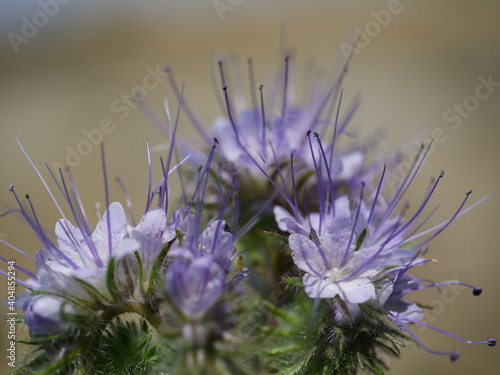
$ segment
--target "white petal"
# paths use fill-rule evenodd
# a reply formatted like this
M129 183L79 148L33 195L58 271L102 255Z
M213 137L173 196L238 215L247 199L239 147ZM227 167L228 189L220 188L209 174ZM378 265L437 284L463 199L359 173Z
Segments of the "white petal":
M157 208L146 213L142 218L139 224L132 230L132 237L140 244L133 250L139 250L145 264L149 264L153 261L164 246L162 239L158 236L165 230L166 224L166 215L164 210L160 208Z
M337 284L341 291L340 295L343 300L347 302L354 303L358 304L366 302L376 297L375 288L371 281L367 278L358 278L351 281L341 282Z
M93 243L100 258L104 265L108 264L109 258L109 240L108 242L109 233L111 233L111 244L113 252L118 250L121 240L125 238L128 225L125 212L121 204L117 202L112 202L98 223L91 237ZM109 216L109 220L110 228L108 228L108 214Z
M95 265L95 264L88 246L83 237L80 229L75 227L67 219L61 219L56 224L55 233L57 237L58 245L60 251L79 267L86 267ZM67 265L71 267L71 264ZM88 241L90 241L89 237Z
M326 265L317 246L308 238L299 234L293 234L289 236L289 245L293 252L293 261L299 268L308 273L316 275L322 273L326 270Z

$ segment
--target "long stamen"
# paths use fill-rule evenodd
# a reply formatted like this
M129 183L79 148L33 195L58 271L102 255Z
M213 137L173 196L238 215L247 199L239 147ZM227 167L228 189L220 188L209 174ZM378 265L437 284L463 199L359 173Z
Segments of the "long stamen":
M176 115L175 122L171 136L170 141L170 146L166 165L164 171L164 183L166 199L165 202L165 214L168 214L169 201L168 196L168 177L172 158L174 147L176 135L178 127L180 114L183 101L184 89L184 83L181 88L178 107ZM171 123L168 114L167 118L169 119L170 129L171 127Z
M134 97L135 102L137 103L139 108L152 125L156 128L159 132L168 137L170 136L169 131L169 127L165 124L162 121L150 107L144 102L143 98L139 99Z
M218 223L215 232L212 245L211 253L213 254L215 251L216 246L219 234L220 227L222 223L223 218L223 214L225 211L230 196L235 185L236 179L236 175L234 175L223 202L221 202L218 214Z
M246 154L260 171L268 180L274 187L279 193L287 202L292 208L293 206L293 202L291 202L288 198L288 194L283 192L283 191L274 181L268 174L259 164L246 148L240 141L237 137L236 140L239 146Z
M450 352L436 351L429 348L407 327L405 323L398 318L395 314L389 313L388 315L390 319L394 321L396 325L404 330L416 341L418 345L425 349L428 352L432 354L442 355L450 357L451 361L455 361L459 358L460 354L457 350Z
M66 182L63 175L61 170L59 170L63 191L67 201L76 223L76 225L90 252L96 264L99 268L103 267L103 263L99 256L98 252L93 242L89 237L90 235L85 232L77 213L68 191L67 187ZM67 221L64 222L66 235L72 240L75 247L81 249L80 243L74 236L68 226Z
M446 281L437 283L432 282L429 284L425 285L421 285L417 288L413 290L420 290L437 287L438 291L440 286L449 285L459 285L472 289L472 294L475 296L479 296L482 292L482 288L456 280L448 280L450 281Z
M422 321L408 317L406 317L406 319L417 324L419 324L425 327L454 338L462 342L469 344L486 344L489 346L495 346L496 344L496 339L494 338L488 338L487 340L479 341L474 341L466 340L456 335L438 328Z
M339 101L338 103L336 115L334 125L330 150L330 156L329 165L332 165L333 161L334 150L338 131L338 121L340 110L340 108L343 96L343 88L340 93Z
M464 206L469 196L472 192L472 190L469 191L465 193L467 194L459 207L455 213L438 231L426 240L409 250L414 250L424 246L435 238L447 228L455 219Z
M327 161L325 152L321 141L317 132L314 133L319 145L321 154L324 162L327 173L328 178L329 194L332 196L330 197L327 195L326 201L328 205L329 203L332 211L332 217L335 217L335 198L334 185L333 183L330 169L329 164Z
M289 68L289 56L288 54L285 58L285 70L283 86L283 95L282 112L281 125L283 126L285 123L288 103L287 102L288 96L287 98L288 92Z
M112 251L112 246L111 223L111 213L109 207L109 193L107 176L106 163L104 148L104 144L101 142L101 157L103 177L104 183L105 197L105 201L107 212L106 219L107 223L108 239L108 255L111 260L113 252Z
M444 175L444 171L441 171L440 175L439 176L435 182L432 188L425 198L423 202L419 208L410 220L398 230L392 234L391 235L391 236L387 238L385 243L389 242L391 239L395 237L402 232L418 217L429 201L437 186L439 182L443 177Z
M357 209L355 219L353 225L348 243L345 250L341 265L342 268L346 265L347 261L351 248L352 243L354 236L361 208L363 200L363 196L364 188L365 184L362 182L360 195L358 208Z
M396 191L393 198L389 204L387 209L379 224L375 229L373 233L375 235L378 229L382 227L383 223L392 215L393 211L401 199L404 195L417 173L426 156L429 149L432 143L429 146L422 157L420 159L420 156L425 146L422 144L408 172Z
M22 272L36 280L38 280L38 278L35 274L20 266L14 263L14 267ZM10 264L11 264L8 259L7 259L1 255L0 256L0 260L3 260L5 263ZM16 250L19 250L14 247L8 244L7 242L0 240L0 242L2 242L6 244L10 247ZM27 255L25 252L19 251L21 253ZM29 255L28 255L31 258L36 259ZM7 276L8 275L4 273L4 275L6 275Z
M205 142L210 145L212 137L205 130L203 125L198 119L194 113L191 109L185 98L181 103L182 108L197 131L205 141ZM178 86L176 82L170 67L166 67L165 70L167 74L171 88L179 101L180 95L180 91Z
M442 226L445 222L442 222L424 231L418 233L414 235L412 234L409 238L405 239L404 243L405 242L410 242L415 240L415 239L420 237L426 235L431 232ZM489 194L475 203L460 212L457 216L457 218L460 217L488 199L493 195Z
M79 209L80 214L81 212L81 221L85 229L85 230L88 234L92 233L92 230L89 222L82 202L75 182L72 174L71 169L68 168L67 171L71 188L73 193L73 195L77 202Z
M250 96L250 97L252 104L252 108L254 112L254 113L258 113L257 110L257 97L255 87L256 89L254 70L252 57L248 57L247 61L249 78ZM255 119L255 123L258 123L258 118L256 114Z
M374 198L373 201L367 221L367 224L369 224L373 215L375 209L381 189L383 180L385 175L386 169L386 164L384 164L384 166L379 183L377 187L376 193Z
M17 137L15 137L17 142L19 145L22 151L37 174L51 197L53 201L60 213L63 218L66 218L63 212L54 196L48 186L45 180L38 169L37 169L35 165L22 145Z
M23 285L27 288L28 288L32 287L26 282L16 277L16 279L15 277L16 283ZM28 271L21 267L20 267L16 264L15 263L14 267L22 272L26 273L29 276L31 276L31 272ZM13 276L11 275L10 275L6 272L5 271L0 269L0 273L10 279ZM5 259L1 256L0 255L0 259L4 260ZM37 280L39 279L34 275L35 276L34 279ZM6 258L5 260L8 262Z
M287 195L286 197L288 201L291 201L291 198L288 192L287 186L286 185L286 181L282 173L279 161L272 143L270 141L269 143L273 156L274 162L276 166L276 171L280 179L283 186L283 192Z
M295 181L294 165L293 162L294 158L294 154L292 152L290 155L290 160L291 178L292 182L293 200L293 205L292 210L293 208L293 213L296 219L299 219L298 201L297 196L297 191Z
M33 256L12 245L4 240L0 238L0 243L2 243L16 251L27 257L32 259L33 260L37 259Z
M230 104L226 86L224 86L223 89L226 103L228 118L232 126L233 130L235 134L236 140L237 140L239 144L240 142L238 130L236 123L233 118Z
M260 96L261 118L262 130L262 134L261 143L263 147L263 154L264 158L267 158L266 141L266 127L265 110L264 106L263 89L263 85L259 85Z
M310 136L311 131L310 130L306 133L307 135L309 144L310 152L312 157L313 163L317 178L318 184L317 183L319 198L318 196L319 206L320 215L319 222L319 231L321 234L322 227L322 223L324 216L324 207L322 203L324 200L324 194L323 189L322 176L321 171L317 164L314 151L312 146L312 142Z
M118 184L124 195L127 207L132 224L132 226L136 227L136 223L132 208L132 204L127 190L119 176L115 177L115 180Z
M42 228L36 223L31 219L26 210L22 204L15 191L13 185L9 186L9 191L13 193L15 199L20 209L20 213L21 213L23 217L33 230L38 238L45 247L47 249L53 250L58 252L62 254L58 248L51 242L49 238L47 238Z
M330 263L326 257L326 255L322 248L317 234L315 230L311 226L310 235L324 263L327 270L332 268L331 267Z

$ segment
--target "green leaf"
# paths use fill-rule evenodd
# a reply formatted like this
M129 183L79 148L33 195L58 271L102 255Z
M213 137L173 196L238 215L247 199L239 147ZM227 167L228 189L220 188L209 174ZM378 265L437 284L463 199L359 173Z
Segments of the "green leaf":
M294 343L286 345L280 347L276 347L268 349L263 350L258 352L258 355L271 356L278 356L292 352L294 352L299 350L303 347L299 344L297 343Z
M301 319L298 317L286 311L275 306L271 303L266 301L264 301L264 305L275 317L280 318L290 324L295 325L301 325L302 323Z

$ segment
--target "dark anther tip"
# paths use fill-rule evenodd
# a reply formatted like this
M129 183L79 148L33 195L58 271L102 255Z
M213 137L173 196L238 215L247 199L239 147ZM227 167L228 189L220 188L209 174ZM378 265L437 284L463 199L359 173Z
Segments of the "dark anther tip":
M470 195L473 191L472 190L468 190L466 193L466 195Z
M319 133L318 132L314 132L315 137L318 138L319 138Z
M224 86L223 89L225 92L227 90L227 86Z
M306 134L308 137L310 135L311 131L312 130L308 130Z
M170 65L166 65L164 68L164 70L166 73L170 73L172 71L172 67Z
M441 179L444 175L446 173L442 170L440 173L440 174Z
M14 185L12 184L10 185L9 186L9 191L11 191L11 193L14 189Z
M452 362L455 362L460 356L460 352L458 350L454 350L450 355L450 358Z
M30 198L29 194L25 194L25 198L29 200Z
M290 55L287 55L285 58L285 60L287 63L290 57Z
M251 56L247 58L247 62L250 63L252 63L252 57Z
M482 288L474 288L473 291L473 295L475 296L479 296L482 292Z
M496 338L491 337L491 339L490 337L487 341L487 345L492 347L496 346L497 341Z
M213 137L213 139L215 143L215 144L219 144L219 142L217 138L215 137Z
M264 85L262 83L259 87L259 90L262 90Z

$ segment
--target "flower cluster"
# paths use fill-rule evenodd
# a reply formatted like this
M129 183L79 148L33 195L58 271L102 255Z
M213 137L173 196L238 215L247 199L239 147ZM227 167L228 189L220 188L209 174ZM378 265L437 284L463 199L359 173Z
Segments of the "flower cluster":
M465 208L470 191L447 221L429 229L427 224L436 211L427 209L444 174L432 181L422 203L411 212L405 197L429 150L422 147L406 176L396 174L396 158L368 163L369 144L342 145L342 139L354 136L346 128L358 105L357 100L342 112L342 84L348 61L328 80L318 83L303 104L293 102L292 59L286 56L281 74L267 98L262 84L257 93L252 63L249 59L250 104L245 103L243 89L228 85L226 62L219 60L221 90L218 94L224 116L214 122L211 133L202 128L168 68L171 85L180 105L197 128L209 146L194 158L186 142L175 142L179 116L173 122L168 117L165 132L170 138L160 180L154 187L149 143L147 149L149 176L146 204L137 223L126 189L127 212L119 202L109 202L104 146L101 150L106 208L93 230L70 171L48 171L66 206L64 210L40 172L36 169L61 215L53 233L41 224L29 196L23 202L12 185L10 190L18 207L3 214L20 213L42 244L35 257L5 242L1 242L34 259L36 272L21 269L30 279L17 281L27 289L15 299L37 348L16 373L99 374L103 373L238 374L264 373L287 374L355 374L359 370L380 374L385 370L383 354L398 355L406 340L412 340L430 352L449 356L455 362L460 353L431 349L417 337L411 327L418 324L469 343L496 345L494 337L474 343L425 323L423 307L410 299L415 291L454 283L469 288L476 297L483 289L457 281L434 282L411 275L412 269L432 261L425 257L428 245L458 217L482 201ZM181 201L172 201L169 192L173 171L179 171L183 189ZM186 157L172 166L174 156L184 153Z

